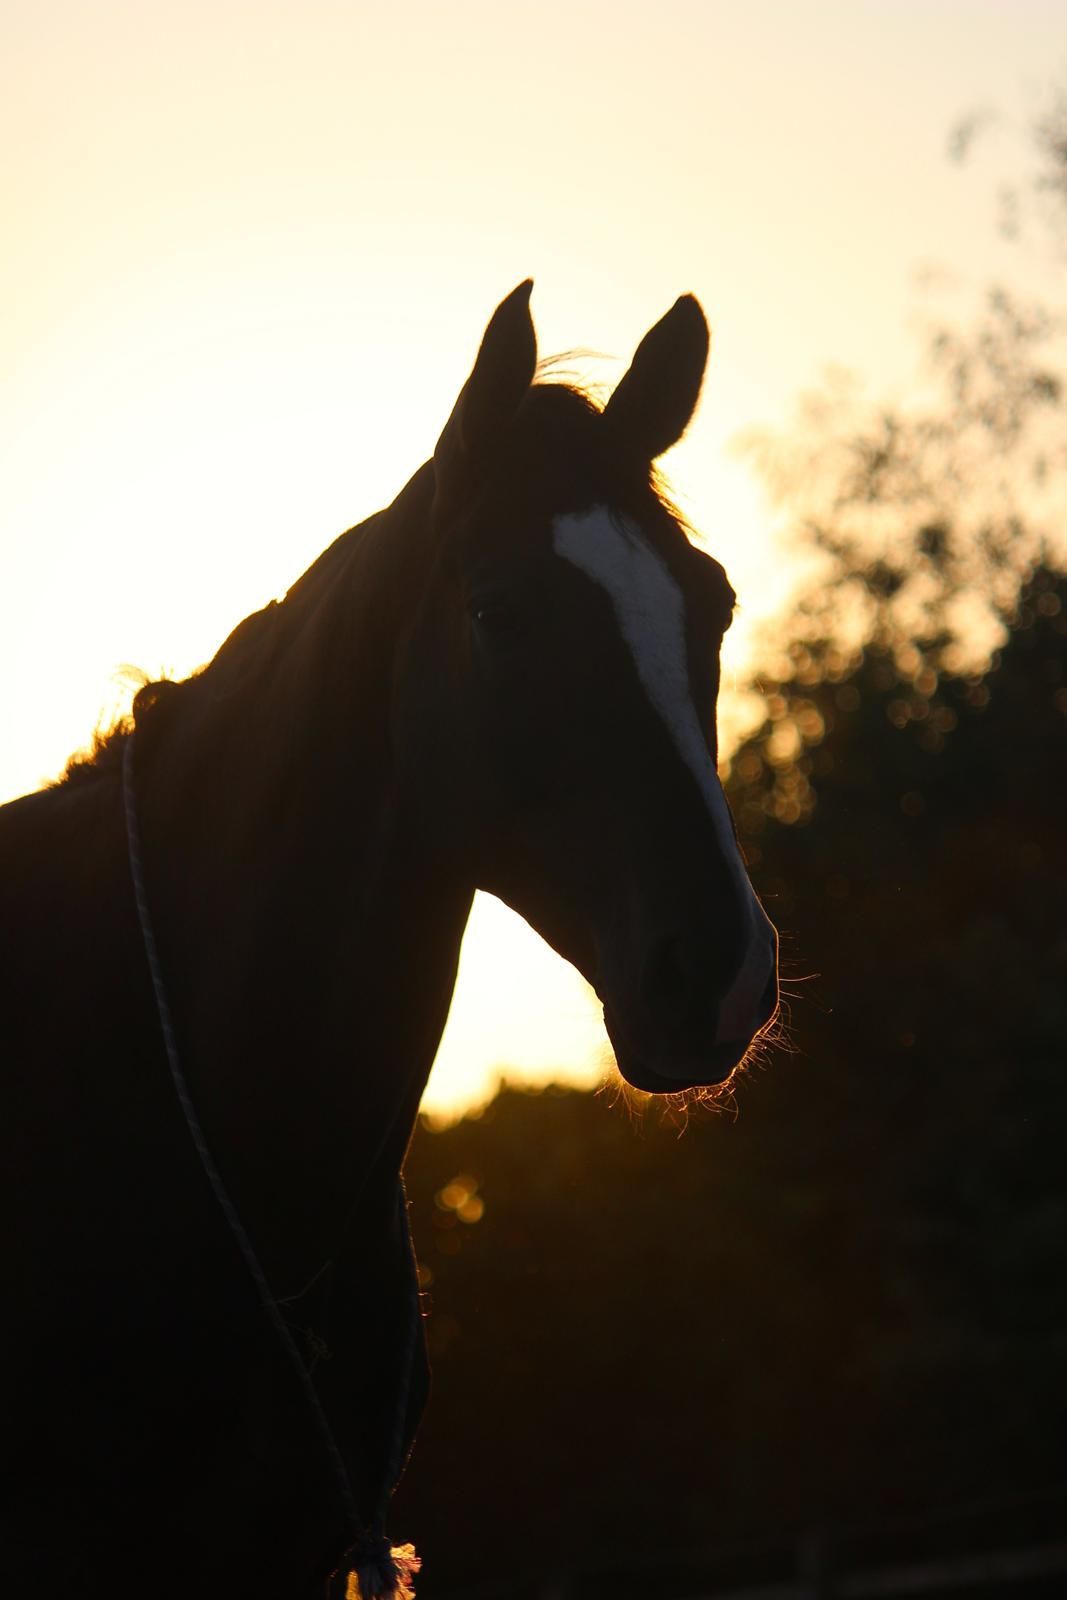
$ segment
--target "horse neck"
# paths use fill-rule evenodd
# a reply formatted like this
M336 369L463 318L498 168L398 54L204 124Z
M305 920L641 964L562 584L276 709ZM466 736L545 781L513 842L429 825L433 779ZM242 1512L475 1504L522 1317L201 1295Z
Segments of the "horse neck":
M282 1275L331 1252L339 1219L351 1212L372 1175L396 1173L447 1012L471 891L418 840L389 753L388 705L398 614L407 602L398 587L382 592L391 572L411 576L426 495L410 496L337 543L243 641L234 635L209 669L160 707L160 727L137 756L148 890L183 1059L205 1128L255 1231L277 1248ZM305 1238L293 1237L291 1191L277 1180L280 1172L299 1187Z

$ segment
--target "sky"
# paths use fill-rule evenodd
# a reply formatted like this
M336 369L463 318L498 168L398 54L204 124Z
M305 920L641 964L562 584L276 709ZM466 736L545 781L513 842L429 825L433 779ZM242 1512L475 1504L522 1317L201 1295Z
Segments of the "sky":
M335 534L387 503L432 449L495 304L531 274L541 353L584 349L583 374L610 388L644 332L683 291L697 293L713 326L713 355L698 419L664 464L681 505L727 568L742 603L725 659L725 732L741 724L755 625L779 610L792 582L791 553L732 441L748 427L785 422L798 395L832 365L906 384L932 267L940 292L966 298L1010 263L994 228L996 190L1016 158L1024 119L1067 74L1067 15L1061 3L757 0L541 0L345 0L0 0L0 215L0 672L3 684L0 801L39 786L125 704L124 665L183 676L207 659L238 620L285 590ZM425 1104L442 1115L489 1092L501 1070L590 1082L602 1071L606 1042L585 986L507 911L480 897L465 945L459 991ZM963 169L946 158L949 130L961 115L991 108L1003 116Z

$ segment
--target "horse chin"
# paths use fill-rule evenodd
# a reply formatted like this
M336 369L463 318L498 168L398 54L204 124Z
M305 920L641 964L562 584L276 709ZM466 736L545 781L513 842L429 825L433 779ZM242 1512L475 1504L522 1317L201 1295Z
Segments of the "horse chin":
M733 1042L711 1046L699 1055L674 1056L637 1048L615 1016L605 1006L604 1021L619 1071L628 1084L643 1092L661 1095L684 1093L698 1088L713 1087L726 1081L747 1053L748 1043Z

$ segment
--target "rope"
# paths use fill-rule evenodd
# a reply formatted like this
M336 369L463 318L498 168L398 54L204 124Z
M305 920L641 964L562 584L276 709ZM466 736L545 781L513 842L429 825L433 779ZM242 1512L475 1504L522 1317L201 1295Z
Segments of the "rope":
M384 1526L390 1498L404 1468L405 1425L415 1353L416 1337L421 1321L421 1308L415 1252L411 1236L407 1203L402 1181L397 1186L398 1207L402 1239L408 1271L408 1303L407 1338L402 1365L403 1381L395 1418L387 1469L376 1514L375 1525L379 1528Z
M419 1563L409 1545L395 1550L381 1531L391 1494L400 1472L412 1364L419 1313L417 1277L402 1183L398 1183L401 1225L410 1267L409 1297L413 1312L409 1322L403 1381L386 1476L371 1532L364 1527L357 1510L351 1482L315 1385L269 1284L245 1226L229 1194L204 1135L181 1064L146 894L133 779L133 731L126 740L122 771L123 800L129 864L141 934L173 1086L201 1165L241 1254L268 1319L298 1379L327 1456L346 1521L352 1550L348 1551L363 1600L408 1594L409 1572L417 1571Z

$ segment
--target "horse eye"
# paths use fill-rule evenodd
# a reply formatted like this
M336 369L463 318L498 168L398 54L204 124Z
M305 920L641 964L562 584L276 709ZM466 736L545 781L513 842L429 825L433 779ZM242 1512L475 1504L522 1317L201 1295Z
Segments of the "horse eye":
M516 631L518 620L518 611L514 604L505 598L491 597L476 602L472 608L473 619L481 631L491 637L501 637Z

